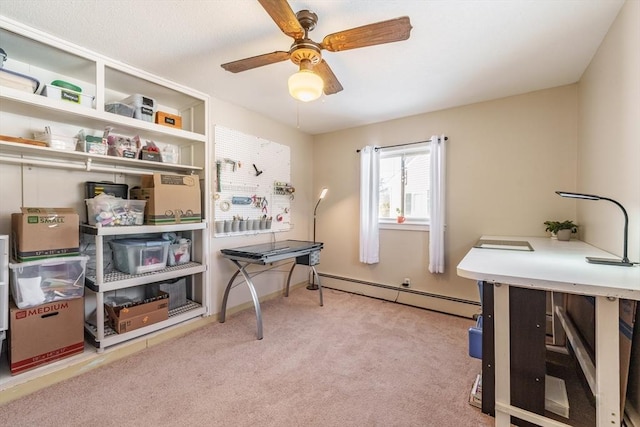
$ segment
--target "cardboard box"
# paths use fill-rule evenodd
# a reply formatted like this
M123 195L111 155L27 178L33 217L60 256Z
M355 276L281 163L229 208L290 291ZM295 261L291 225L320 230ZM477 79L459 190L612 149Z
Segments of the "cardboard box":
M21 213L12 213L12 255L18 261L23 262L39 260L50 257L65 256L79 256L79 215L73 208L39 208L21 207Z
M152 301L136 305L125 307L114 307L105 303L105 308L108 315L110 326L118 333L123 333L128 332L168 319L169 294L160 290L157 297L147 299Z
M9 355L11 375L24 372L49 363L84 352L84 302L83 297L69 300L58 301L30 308L20 309L10 301Z
M157 111L155 118L155 122L162 125L176 128L181 129L182 127L182 120L181 116L176 115L167 113L162 111Z
M134 188L129 191L131 199L147 200L145 208L145 223L154 225L182 223L192 223L201 222L202 216L199 177L195 175L182 175L158 173L154 173L153 176L143 176L141 188Z

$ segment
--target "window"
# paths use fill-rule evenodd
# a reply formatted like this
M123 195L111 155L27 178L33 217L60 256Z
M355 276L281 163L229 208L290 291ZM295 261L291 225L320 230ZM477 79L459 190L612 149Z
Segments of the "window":
M398 216L404 216L408 223L426 224L429 220L430 156L428 144L421 145L415 147L392 150L385 150L380 153L379 215L380 222L396 222Z

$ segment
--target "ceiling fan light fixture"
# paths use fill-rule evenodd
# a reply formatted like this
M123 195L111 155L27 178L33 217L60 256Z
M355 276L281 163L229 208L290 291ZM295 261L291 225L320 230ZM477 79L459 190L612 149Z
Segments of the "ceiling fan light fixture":
M289 94L295 99L305 102L309 102L318 99L322 94L324 87L324 83L321 77L309 69L302 69L289 77L288 82Z

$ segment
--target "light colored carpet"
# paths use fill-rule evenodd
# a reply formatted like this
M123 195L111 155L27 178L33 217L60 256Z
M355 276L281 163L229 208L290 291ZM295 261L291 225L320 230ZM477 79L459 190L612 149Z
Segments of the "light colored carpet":
M318 306L318 294L302 287L292 291L289 298L279 297L263 303L264 340L255 340L256 324L253 308L230 316L224 324L214 323L181 337L150 348L129 357L62 382L0 407L0 426L60 425L71 426L377 426L492 426L495 420L468 404L469 390L482 364L467 355L467 330L474 322L470 320L329 289L324 290L324 307Z

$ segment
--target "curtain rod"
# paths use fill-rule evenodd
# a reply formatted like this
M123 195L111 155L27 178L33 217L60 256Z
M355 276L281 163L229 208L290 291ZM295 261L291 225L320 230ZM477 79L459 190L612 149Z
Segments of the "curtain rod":
M377 151L382 149L399 147L404 146L424 143L431 142L431 138L427 140L415 142L400 144L393 145L380 147L375 147L376 152ZM447 136L444 137L445 141L449 140ZM355 151L358 153L362 150L358 149Z

